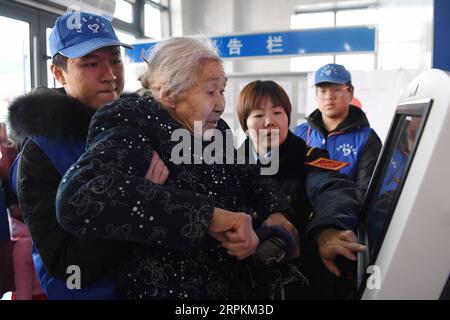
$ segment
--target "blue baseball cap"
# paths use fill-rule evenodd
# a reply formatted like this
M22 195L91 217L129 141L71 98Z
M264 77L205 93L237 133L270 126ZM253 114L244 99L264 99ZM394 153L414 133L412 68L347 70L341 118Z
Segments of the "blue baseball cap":
M315 77L315 85L326 82L330 83L343 84L351 84L351 75L349 71L342 65L336 64L328 64L316 70Z
M115 33L112 24L110 20L104 17L95 14L80 12L74 12L63 15L57 19L49 37L49 44L52 59L58 53L69 58L76 58L81 57L97 49L108 46L122 46L130 49L134 49L130 45L120 42Z

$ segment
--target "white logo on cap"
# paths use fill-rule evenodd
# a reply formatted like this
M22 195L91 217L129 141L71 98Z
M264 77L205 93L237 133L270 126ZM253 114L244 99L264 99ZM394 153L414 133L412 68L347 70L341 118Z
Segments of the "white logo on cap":
M331 66L327 66L321 71L321 75L322 77L325 73L326 76L330 76L332 73L337 74L337 69L335 67Z
M68 12L72 12L72 13L68 18L66 22L66 27L70 30L76 29L80 34L82 32L81 28L82 28L80 8L78 6L72 5L68 7Z
M98 33L99 25L97 24L91 24L93 25L88 25L88 28L94 32L92 33Z

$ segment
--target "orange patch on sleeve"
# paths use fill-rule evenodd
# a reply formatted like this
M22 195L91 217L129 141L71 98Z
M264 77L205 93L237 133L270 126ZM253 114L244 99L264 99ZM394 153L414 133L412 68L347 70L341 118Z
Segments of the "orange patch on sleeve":
M343 168L348 166L351 163L347 162L342 162L330 159L323 157L322 157L310 162L306 162L305 165L313 166L316 167L328 170L338 171Z

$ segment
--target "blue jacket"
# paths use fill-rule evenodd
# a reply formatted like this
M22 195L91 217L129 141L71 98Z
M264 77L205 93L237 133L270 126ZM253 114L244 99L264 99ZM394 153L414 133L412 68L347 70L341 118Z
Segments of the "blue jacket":
M295 134L303 139L308 145L325 149L329 152L330 158L339 161L348 162L350 165L342 169L341 172L350 175L356 183L358 188L365 194L378 158L381 148L381 142L375 131L371 128L367 119L363 111L358 108L351 105L348 116L335 130L328 132L323 125L321 112L317 109L307 118L307 122L300 125L295 129Z
M101 279L92 285L86 287L81 290L74 290L68 289L66 282L57 279L51 276L47 271L36 247L33 244L33 260L35 268L41 287L47 295L49 299L113 299L117 297L114 279L110 276L106 276ZM58 141L54 141L45 137L33 136L28 138L38 145L47 156L59 173L62 176L84 151L84 141L76 141L72 143ZM10 175L10 182L14 191L17 192L17 182L18 164L20 157L19 153L11 168Z

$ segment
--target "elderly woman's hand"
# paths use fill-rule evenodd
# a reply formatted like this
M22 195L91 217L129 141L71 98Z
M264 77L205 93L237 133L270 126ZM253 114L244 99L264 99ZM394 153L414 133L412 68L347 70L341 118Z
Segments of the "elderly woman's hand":
M160 157L156 151L153 151L152 158L149 168L145 176L146 179L156 184L164 184L168 177L169 173L169 171Z
M218 208L214 208L213 216L208 231L210 235L222 243L222 246L227 249L229 254L239 259L243 259L255 253L257 247L259 243L259 240L252 227L252 219L248 214L240 212L233 212Z
M282 227L288 231L291 236L295 241L297 245L291 258L295 258L300 256L300 247L299 245L300 241L299 234L297 230L294 226L282 213L278 212L271 214L263 223L263 225L271 226L275 226L277 225Z
M325 229L319 232L315 237L321 259L327 269L332 273L339 277L341 273L334 261L337 255L341 255L352 261L356 260L355 252L361 252L365 250L365 246L358 244L355 234L350 230Z

